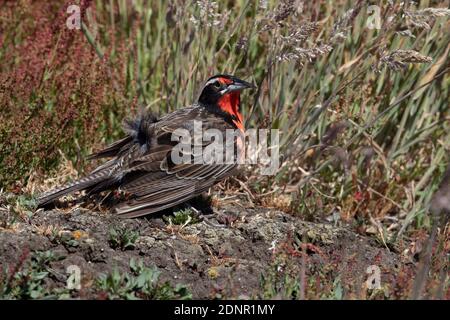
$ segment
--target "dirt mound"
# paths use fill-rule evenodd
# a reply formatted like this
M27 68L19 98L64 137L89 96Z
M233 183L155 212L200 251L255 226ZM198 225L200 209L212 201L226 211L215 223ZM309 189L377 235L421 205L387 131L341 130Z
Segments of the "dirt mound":
M229 207L219 211L214 218L216 224L222 223L223 227L213 226L204 222L190 223L191 217L177 225L174 218L161 217L127 220L120 219L110 214L103 214L79 208L69 212L54 211L38 211L25 221L15 221L11 228L5 227L9 218L6 212L0 218L0 260L0 264L5 271L4 282L8 281L9 290L3 289L3 295L7 290L11 297L24 297L14 295L13 280L7 278L14 272L19 273L21 268L28 268L28 281L36 281L40 291L32 293L36 297L126 298L132 296L143 297L131 284L134 278L138 284L140 275L135 264L141 263L141 269L151 266L158 276L155 280L178 294L181 287L190 293L172 297L221 298L321 298L363 297L367 294L366 283L368 276L367 270L370 266L381 271L381 284L392 284L401 264L400 258L394 253L375 242L346 229L330 225L305 222L282 212L261 208L244 210L240 207ZM66 289L72 266L80 270L81 289ZM32 264L40 261L34 253L51 253L51 257L34 269ZM31 278L34 271L46 273L42 279Z

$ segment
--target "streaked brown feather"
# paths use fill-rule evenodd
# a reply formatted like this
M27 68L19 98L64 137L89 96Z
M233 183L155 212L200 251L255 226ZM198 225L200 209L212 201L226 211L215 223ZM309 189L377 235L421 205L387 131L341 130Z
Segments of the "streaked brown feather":
M199 164L192 163L172 164L170 157L173 146L177 143L171 140L172 133L179 128L185 128L193 134L193 120L202 121L203 130L214 128L225 132L226 129L234 129L232 125L226 122L219 116L208 111L204 108L198 106L182 109L163 117L158 121L147 123L140 122L133 127L137 130L145 130L145 135L141 132L133 133L90 156L90 160L107 157L115 157L99 167L91 173L91 182L63 188L56 193L51 193L41 200L46 203L70 191L86 189L91 194L102 191L108 188L117 188L131 194L131 200L119 204L115 209L118 214L125 217L135 217L169 208L186 201L209 189L214 184L231 173L237 165ZM210 143L202 141L202 149ZM192 160L201 155L196 155L192 151ZM146 119L145 115L140 117ZM98 178L101 173L102 178Z

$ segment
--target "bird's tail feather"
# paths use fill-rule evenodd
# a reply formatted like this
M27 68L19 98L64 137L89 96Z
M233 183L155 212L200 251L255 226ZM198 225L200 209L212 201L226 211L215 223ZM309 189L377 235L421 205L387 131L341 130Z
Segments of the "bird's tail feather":
M91 173L91 174L78 180L72 182L57 188L44 193L39 196L37 200L38 202L38 207L44 206L64 195L91 187L101 182L109 177L109 170L102 170L100 171Z

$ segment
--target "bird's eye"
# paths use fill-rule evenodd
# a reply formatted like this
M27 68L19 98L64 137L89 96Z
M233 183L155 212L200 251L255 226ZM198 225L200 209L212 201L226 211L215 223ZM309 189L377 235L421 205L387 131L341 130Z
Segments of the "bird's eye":
M214 84L215 87L217 88L221 88L221 83L218 81L217 80Z

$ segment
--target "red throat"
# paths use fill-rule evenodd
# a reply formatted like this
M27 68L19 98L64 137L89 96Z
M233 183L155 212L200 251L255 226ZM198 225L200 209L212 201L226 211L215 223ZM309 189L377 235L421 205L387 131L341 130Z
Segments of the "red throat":
M242 120L242 115L239 111L240 101L240 92L236 91L224 95L219 99L218 104L222 111L226 112L236 118L232 122L242 131L244 131L244 128Z

